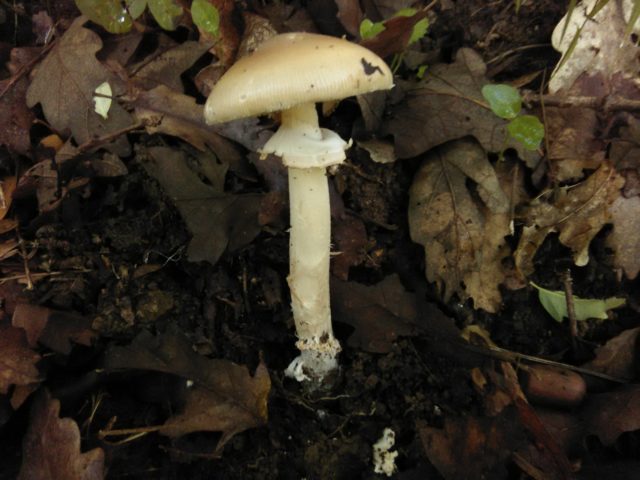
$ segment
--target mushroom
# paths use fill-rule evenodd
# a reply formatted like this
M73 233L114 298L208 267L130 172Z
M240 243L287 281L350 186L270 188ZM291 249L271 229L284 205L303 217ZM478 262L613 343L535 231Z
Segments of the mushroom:
M345 158L345 150L351 145L334 132L319 127L315 103L340 100L352 96L393 87L393 74L383 60L369 50L340 38L308 33L287 33L274 36L260 45L255 51L237 61L221 78L213 88L205 105L204 114L207 124L213 124L280 111L281 125L260 151L261 155L274 154L281 157L284 165L288 167L290 208L290 272L288 278L300 355L289 366L286 373L300 381L307 380L313 385L321 385L338 367L337 356L341 349L332 329L329 292L331 224L327 168L342 163Z

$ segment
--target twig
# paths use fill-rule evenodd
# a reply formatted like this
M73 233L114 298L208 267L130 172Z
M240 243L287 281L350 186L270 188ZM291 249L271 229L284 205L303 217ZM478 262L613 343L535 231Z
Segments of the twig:
M640 100L636 100L616 95L610 95L602 97L568 95L542 94L531 92L524 92L523 97L524 103L543 103L547 106L562 107L578 107L600 109L606 112L611 111L635 111L640 110Z
M21 67L15 74L11 76L4 88L0 92L0 98L2 98L15 84L20 79L30 71L33 67L36 64L46 55L57 42L55 39L54 41L45 46L38 54L37 56L26 64Z
M565 293L566 304L570 330L572 348L575 353L576 347L576 339L578 334L577 327L577 322L572 286L572 278L569 270L567 269L562 275L562 277Z

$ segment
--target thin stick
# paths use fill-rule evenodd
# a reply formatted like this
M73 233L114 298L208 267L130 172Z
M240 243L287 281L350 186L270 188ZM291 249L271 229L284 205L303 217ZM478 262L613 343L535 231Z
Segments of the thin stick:
M578 335L577 322L572 286L572 278L569 270L568 269L563 273L562 277L565 293L567 312L569 323L572 347L574 353L576 349L576 339Z

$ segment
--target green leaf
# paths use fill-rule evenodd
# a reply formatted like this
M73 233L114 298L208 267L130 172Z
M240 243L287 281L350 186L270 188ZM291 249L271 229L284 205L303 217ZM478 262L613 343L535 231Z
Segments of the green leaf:
M182 15L183 10L180 4L175 0L148 0L148 6L151 13L160 27L166 30L175 30Z
M625 30L625 37L629 37L634 29L637 21L640 16L640 1L634 0L632 12L631 12L629 21Z
M141 16L145 9L147 5L147 0L126 0L127 9L130 15L134 20Z
M623 298L612 297L605 299L585 299L575 296L573 298L576 320L581 321L589 319L600 319L604 320L608 318L607 311L616 308L623 306L627 301ZM568 318L565 292L559 291L553 291L545 289L532 282L531 283L538 291L539 299L542 305L549 314L558 322L562 322L563 318Z
M416 77L421 80L424 76L428 68L428 65L424 64L419 66L416 73Z
M365 18L361 23L359 29L360 36L362 40L368 39L374 37L378 34L385 30L385 25L381 22L375 22L375 23L370 20Z
M191 7L191 13L193 22L198 28L214 37L218 35L219 31L220 17L217 8L207 0L193 0Z
M93 22L101 26L111 33L127 33L132 27L132 18L122 4L120 0L76 0L76 4L81 13L87 17Z
M405 8L403 8L397 11L393 16L396 17L410 17L414 16L417 12L417 9L409 7Z
M489 84L482 87L482 95L488 102L492 111L498 116L505 119L512 119L517 116L521 109L522 99L517 89L511 86L502 84Z
M507 126L507 130L511 137L522 143L525 149L532 151L536 150L539 146L544 136L544 126L536 116L530 115L522 115L511 121Z
M429 26L429 21L427 18L423 18L416 23L413 27L411 35L407 45L411 45L418 41L425 36L428 30Z

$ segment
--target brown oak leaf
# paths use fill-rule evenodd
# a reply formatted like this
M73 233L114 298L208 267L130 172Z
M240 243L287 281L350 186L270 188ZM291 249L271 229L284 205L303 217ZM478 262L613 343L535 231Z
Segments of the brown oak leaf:
M475 307L491 312L497 311L502 303L499 285L503 283L506 273L501 261L511 253L504 238L510 234L510 223L511 201L501 186L500 180L481 146L472 140L460 140L441 147L427 157L415 177L410 191L409 214L410 233L413 240L425 247L427 279L442 288L445 302L456 292L462 300L471 297ZM475 187L468 187L468 180L474 181Z
M589 260L589 246L591 241L604 225L612 221L612 206L620 194L620 190L624 184L624 178L618 174L610 163L606 162L582 183L572 188L568 187L560 189L557 200L552 203L541 198L532 204L526 213L527 224L523 229L520 241L514 256L517 269L523 277L528 277L534 270L533 259L537 250L550 233L559 232L559 241L572 250L575 264L579 266L585 266Z
M79 428L71 418L59 418L60 402L56 399L52 399L46 390L42 390L37 396L31 408L29 428L23 441L23 461L18 478L20 480L70 479L77 480L100 480L105 477L104 452L101 448L95 448L85 453L81 453L81 440Z
M186 404L182 412L168 419L165 424L156 428L161 433L170 437L177 437L196 431L221 431L223 435L218 444L216 452L234 435L244 430L262 425L267 422L267 399L271 385L268 371L262 362L257 368L255 373L252 377L247 368L229 361L220 359L209 359L196 353L187 339L179 333L171 332L155 337L144 331L127 347L112 347L105 356L105 367L110 370L119 369L134 369L158 371L175 375L192 381L194 385L187 393Z
M29 348L24 330L8 326L0 326L0 393L6 394L11 385L29 385L40 381L39 372L35 365L40 360L40 356Z
M611 218L613 225L613 229L607 238L607 244L614 252L614 258L613 263L615 267L623 270L627 278L634 280L640 271L640 196L634 196L627 198L620 196L614 200L610 208Z
M94 91L101 84L108 81L117 96L119 92L119 81L105 66L96 59L95 53L102 48L102 41L97 34L82 26L86 21L86 17L79 17L73 23L37 68L26 95L27 105L31 108L40 102L46 119L59 133L69 129L78 144L86 143L95 137L101 137L120 130L132 124L130 114L114 100L109 110L107 120L94 111ZM129 153L129 146L125 137L121 136L109 146L117 153L125 155Z

